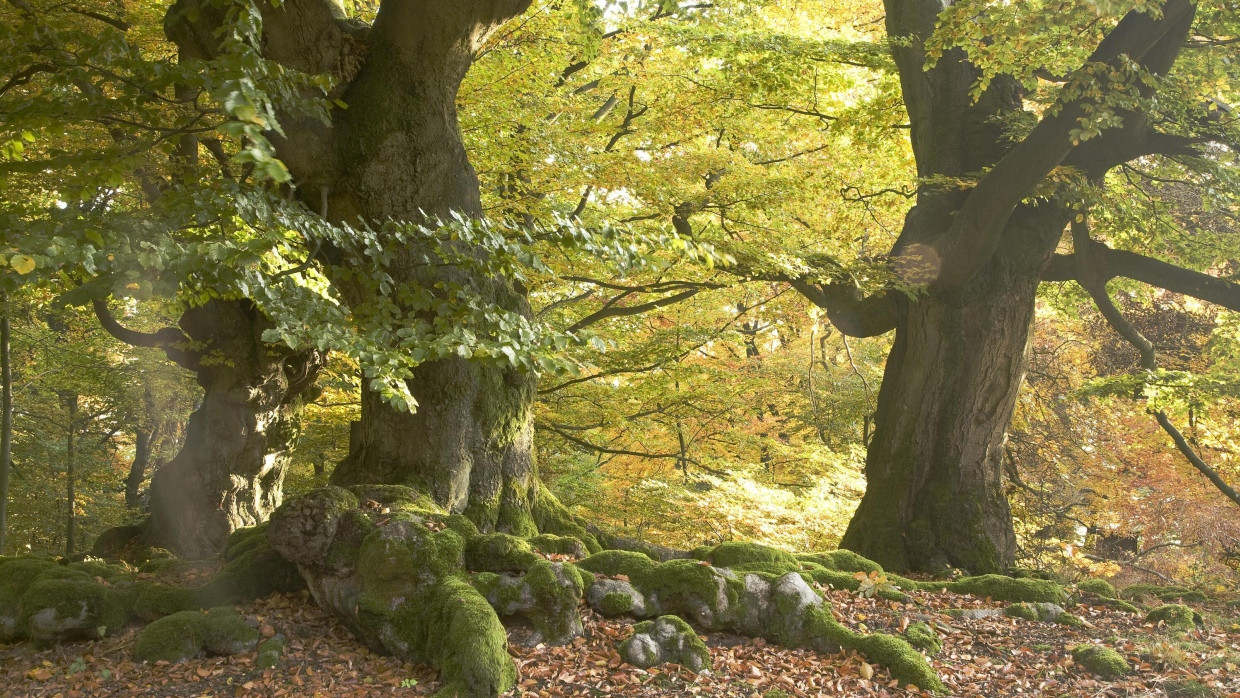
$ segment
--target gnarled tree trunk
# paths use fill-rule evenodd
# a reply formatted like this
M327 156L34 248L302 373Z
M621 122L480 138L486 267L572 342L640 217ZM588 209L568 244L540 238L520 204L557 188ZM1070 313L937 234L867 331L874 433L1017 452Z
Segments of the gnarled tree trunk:
M1010 510L1003 489L1001 461L1002 445L1024 375L1026 346L1040 274L1052 253L1066 218L1048 205L1044 211L1022 208L1007 234L1018 242L963 286L900 303L894 346L888 358L875 418L876 429L866 460L867 491L840 544L892 569L937 570L949 565L975 572L997 571L1011 563L1016 547Z
M180 323L189 338L206 346L194 370L204 391L203 401L190 417L182 450L153 476L150 490L151 510L148 540L186 557L207 557L220 551L231 531L265 521L282 501L283 482L291 450L295 444L304 394L312 388L324 358L315 352L295 352L261 341L266 322L250 302L242 301L214 301L186 312Z
M1022 378L1025 347L1038 285L1071 214L1059 200L1031 206L1025 201L1056 167L1071 165L1095 180L1120 163L1147 154L1184 148L1184 140L1155 133L1141 113L1123 113L1123 125L1081 144L1072 135L1092 106L1093 96L1074 97L1036 116L1024 106L1021 88L1012 80L999 75L976 101L970 93L981 73L957 50L948 51L929 69L923 46L950 0L886 0L886 21L901 79L919 177L976 178L976 186L962 193L923 184L891 254L898 274L922 291L912 299L892 292L860 300L845 284L817 286L802 279L792 279L846 334L869 336L895 329L897 333L880 392L875 433L866 458L867 491L841 543L890 568L934 570L948 564L979 572L997 572L1014 561L1014 533L1001 482L1000 452ZM1132 10L1094 49L1090 62L1124 64L1135 61L1154 74L1165 73L1176 59L1193 20L1196 6L1187 0L1167 0L1160 17ZM1024 119L1038 121L1023 139L1012 141L1001 125Z
M231 531L265 521L281 502L284 476L299 427L301 409L325 360L317 351L296 352L262 341L262 333L270 324L251 302L214 300L183 313L179 329L169 328L154 334L137 333L120 326L99 302L95 305L103 326L120 339L137 345L163 348L174 361L195 372L197 382L205 391L200 405L189 418L182 450L153 476L150 488L150 519L138 530L106 532L95 546L99 552L124 546L136 532L145 543L168 548L182 557L201 558L220 553Z

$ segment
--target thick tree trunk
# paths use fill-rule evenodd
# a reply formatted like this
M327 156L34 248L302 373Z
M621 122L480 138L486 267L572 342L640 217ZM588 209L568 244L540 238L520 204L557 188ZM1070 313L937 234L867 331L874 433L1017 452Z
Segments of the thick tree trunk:
M426 216L483 216L478 181L461 141L456 110L456 93L472 59L473 44L488 29L470 14L476 7L397 10L379 16L372 31L368 61L342 98L349 104L337 123L336 151L339 175L329 197L331 217L341 220L424 220ZM442 359L418 366L408 388L420 405L412 415L392 408L370 389L363 389L360 435L347 459L333 472L332 484L384 483L409 485L426 492L447 510L468 515L482 529L527 534L536 532L532 514L537 486L532 453L533 375L459 359ZM448 280L474 290L494 305L528 315L528 303L508 280L482 278L473 271L420 264L423 250L403 249L390 270L400 283L429 287Z
M199 558L219 553L231 531L265 521L282 501L282 485L291 450L296 440L303 395L312 386L324 359L315 352L293 352L260 340L267 323L248 301L211 301L207 305L187 311L180 322L188 337L207 346L196 368L198 381L205 391L201 404L189 419L184 443L178 455L154 475L150 489L151 518L147 526L148 542L167 548L184 557Z
M901 303L895 343L887 362L878 400L875 432L866 457L867 491L840 544L895 570L937 570L949 565L977 573L999 571L1013 562L1016 540L1002 482L1002 445L1023 378L1026 347L1041 270L1049 260L1067 218L1060 210L1021 209L1004 236L1012 243L966 285Z

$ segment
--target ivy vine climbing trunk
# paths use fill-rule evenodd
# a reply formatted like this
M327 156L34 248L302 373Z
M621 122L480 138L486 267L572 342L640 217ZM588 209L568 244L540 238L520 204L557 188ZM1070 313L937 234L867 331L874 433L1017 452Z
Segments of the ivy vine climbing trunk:
M134 345L162 348L172 360L193 371L204 392L201 402L189 418L184 441L178 454L154 474L150 487L150 518L137 530L118 530L103 535L95 548L120 547L136 534L146 543L167 548L184 557L201 558L220 553L231 531L265 521L282 501L284 476L299 428L302 406L311 393L325 357L315 351L294 351L262 341L262 333L270 324L250 302L214 300L184 313L177 328L168 328L152 334L134 332L118 324L101 300L94 305L102 325L117 338Z

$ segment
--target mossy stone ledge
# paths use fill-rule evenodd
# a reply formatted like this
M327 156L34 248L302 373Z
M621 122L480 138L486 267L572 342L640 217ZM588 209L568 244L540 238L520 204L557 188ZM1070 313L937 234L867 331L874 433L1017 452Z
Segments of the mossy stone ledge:
M674 559L659 563L637 552L607 550L579 561L578 566L601 577L587 590L587 598L598 609L609 594L628 594L629 588L641 596L643 613L629 612L639 617L675 615L706 631L727 630L750 636L762 637L788 647L808 647L825 653L854 648L875 662L886 666L902 684L912 684L934 691L943 691L942 684L922 654L901 637L879 634L861 635L838 623L821 597L809 585L810 574L799 568L811 565L822 571L820 564L785 557L773 549L739 544L726 544L724 559L735 560L735 570L710 564L716 549L698 551L704 559ZM834 571L851 579L850 573Z

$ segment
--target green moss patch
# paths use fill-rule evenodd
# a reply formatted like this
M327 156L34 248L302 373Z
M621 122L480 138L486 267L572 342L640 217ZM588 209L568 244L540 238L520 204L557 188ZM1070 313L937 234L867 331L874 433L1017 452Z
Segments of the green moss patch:
M1091 644L1081 644L1072 648L1071 653L1074 661L1090 672L1105 679L1116 679L1129 673L1130 667L1124 657L1113 649Z
M287 645L287 639L281 634L276 634L259 644L256 651L255 664L259 669L267 669L276 667L282 658Z
M970 594L999 601L1022 602L1040 602L1063 603L1067 597L1062 587L1052 581L1035 579L1016 579L996 574L989 574L973 577L968 577L942 585L953 593Z
M936 656L942 649L942 643L936 631L925 622L917 622L910 625L905 632L905 637L909 644L930 656Z
M1174 632L1186 632L1195 628L1201 620L1200 615L1187 606L1180 604L1165 604L1150 611L1146 616L1145 621L1164 627Z
M1114 586L1104 579L1098 578L1089 578L1078 583L1077 587L1080 591L1095 594L1101 597L1111 599L1117 599L1118 595Z
M799 569L797 559L789 553L775 548L754 543L742 542L725 542L715 547L710 553L708 558L714 565L722 567L733 567L753 563L772 563L779 566L780 570L787 571Z
M206 612L194 611L181 611L155 621L142 630L137 639L134 650L135 658L142 661L161 661L178 662L193 658L204 652L216 655L231 655L248 651L254 647L260 637L258 631L246 624L239 614L230 607L217 607Z
M813 562L827 569L849 572L883 572L882 566L850 550L839 549L832 551L797 555L796 558L801 561Z

